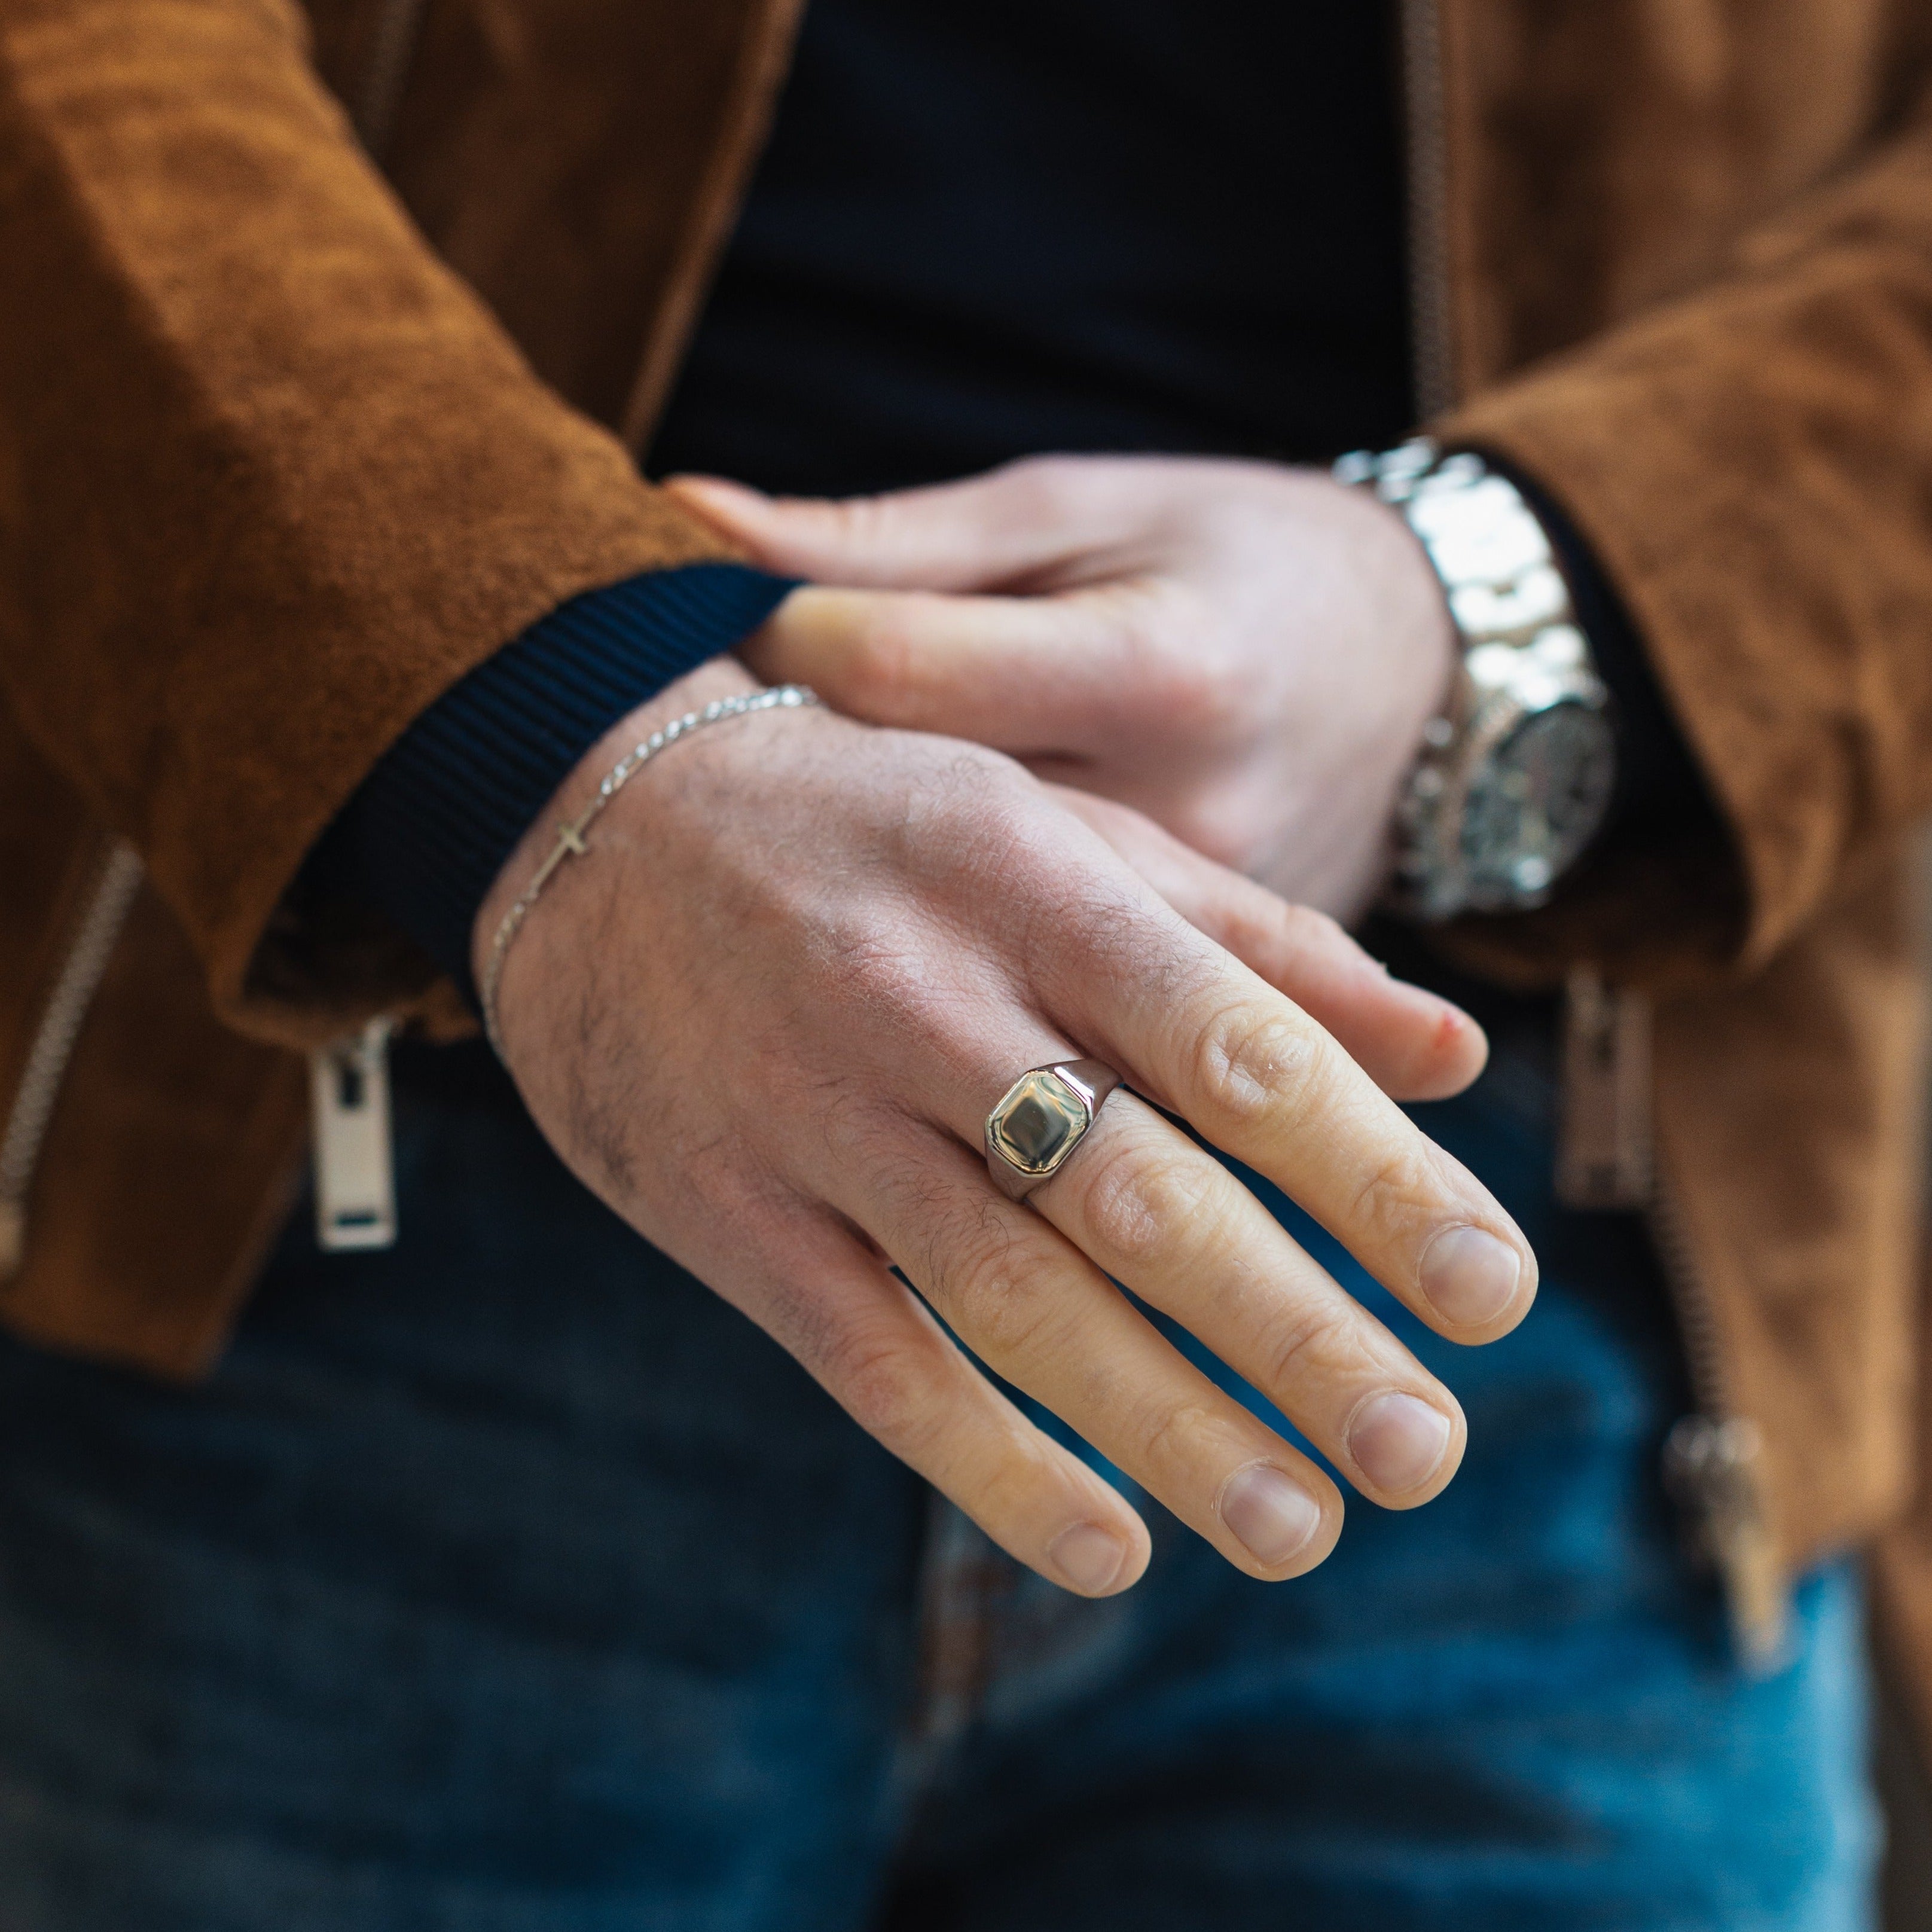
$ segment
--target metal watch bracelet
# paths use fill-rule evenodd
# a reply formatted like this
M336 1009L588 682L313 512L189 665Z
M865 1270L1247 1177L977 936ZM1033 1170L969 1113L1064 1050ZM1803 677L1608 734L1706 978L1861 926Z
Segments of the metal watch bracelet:
M1366 488L1405 518L1441 582L1460 643L1460 661L1443 712L1430 722L1398 804L1391 908L1422 920L1438 922L1465 912L1525 910L1541 903L1600 824L1609 803L1616 765L1607 689L1597 672L1547 532L1516 487L1472 453L1444 455L1432 442L1418 439L1384 454L1360 452L1341 458L1332 472L1339 482Z

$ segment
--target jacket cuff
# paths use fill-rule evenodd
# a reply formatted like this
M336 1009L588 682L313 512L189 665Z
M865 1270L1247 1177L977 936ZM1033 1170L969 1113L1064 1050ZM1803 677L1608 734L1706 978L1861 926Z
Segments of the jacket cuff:
M794 583L737 563L706 563L644 574L571 599L464 676L418 716L375 766L333 824L310 862L310 889L329 901L365 904L407 934L473 1000L470 941L476 914L511 852L580 758L613 724L683 675L735 646L770 616Z
M1603 828L1546 904L1531 912L1467 914L1439 932L1436 944L1463 970L1521 992L1558 987L1578 962L1590 962L1621 982L1661 988L1708 982L1732 969L1743 944L1747 919L1742 856L1706 758L1686 722L1650 623L1634 606L1618 557L1605 554L1594 520L1574 514L1568 479L1532 462L1484 422L1464 417L1439 433L1444 447L1472 449L1516 485L1544 528L1568 583L1577 617L1617 709L1618 766L1616 791Z

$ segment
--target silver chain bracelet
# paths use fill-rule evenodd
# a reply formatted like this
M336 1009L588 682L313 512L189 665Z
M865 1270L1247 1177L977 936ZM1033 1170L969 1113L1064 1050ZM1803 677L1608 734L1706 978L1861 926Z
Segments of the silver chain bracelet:
M807 686L788 685L718 700L672 721L632 748L602 780L592 800L578 818L560 826L557 840L524 891L504 915L496 929L478 988L487 1037L500 1058L502 1053L496 1004L504 965L512 944L552 876L566 860L586 854L585 835L623 786L657 755L698 729L730 718L778 708L797 708L818 704L818 698Z

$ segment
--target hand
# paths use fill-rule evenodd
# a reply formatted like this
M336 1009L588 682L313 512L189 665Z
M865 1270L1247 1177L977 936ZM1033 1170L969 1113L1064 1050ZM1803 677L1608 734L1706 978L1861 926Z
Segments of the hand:
M716 724L638 775L596 823L587 854L560 868L508 955L497 1008L507 1061L541 1126L574 1172L635 1227L778 1339L862 1424L1042 1575L1088 1594L1125 1588L1146 1563L1146 1530L1120 1496L1026 1420L946 1336L934 1312L987 1366L1042 1401L1245 1571L1276 1579L1318 1563L1340 1532L1341 1498L1328 1477L1174 1352L1108 1276L1182 1322L1292 1417L1366 1494L1396 1508L1426 1501L1454 1472L1466 1432L1456 1400L1229 1176L1155 1110L1166 1108L1281 1184L1426 1320L1460 1341L1486 1342L1514 1325L1532 1296L1535 1266L1520 1234L1479 1184L1425 1138L1373 1082L1438 1093L1472 1076L1484 1050L1473 1024L1433 996L1389 979L1326 920L1291 911L1115 808L1112 830L1304 1001L1306 1010L1187 923L1114 850L1012 760L960 742L867 728L820 709ZM986 1174L980 1136L988 1108L1025 1068L1082 1055L1104 1059L1131 1082L1030 1205L1006 1200ZM749 682L728 662L694 674L613 733L559 793L555 816L574 813L615 758L658 722ZM548 816L509 862L476 925L477 962L553 838ZM1316 1020L1354 1042L1365 1072Z
M761 676L808 682L842 711L878 723L968 737L1018 757L1038 774L1134 805L1184 841L1293 898L1351 920L1366 908L1385 875L1394 802L1453 669L1452 632L1443 595L1420 546L1394 512L1318 473L1252 462L1054 457L1025 461L964 483L845 502L776 500L715 479L674 478L672 488L771 567L817 580L787 600L746 656Z

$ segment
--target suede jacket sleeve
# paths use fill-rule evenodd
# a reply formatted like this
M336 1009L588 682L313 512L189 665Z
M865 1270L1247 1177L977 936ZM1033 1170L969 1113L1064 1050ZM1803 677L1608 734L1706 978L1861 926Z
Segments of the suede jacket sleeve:
M1480 962L1537 980L1581 957L1655 985L1714 979L1761 965L1848 881L1892 850L1932 802L1932 125L1919 121L1882 151L1744 239L1723 275L1481 396L1439 428L1446 440L1490 451L1535 479L1568 514L1621 595L1718 809L1715 819L1689 818L1680 837L1589 866L1546 911L1462 934Z
M388 192L310 68L301 16L282 0L0 0L0 700L91 813L133 842L196 946L224 1016L264 1036L301 1043L406 988L410 970L371 954L366 934L336 958L327 938L277 914L310 845L407 724L470 668L574 595L637 574L728 555L720 540L639 480L626 450L539 383L478 300L436 260Z

